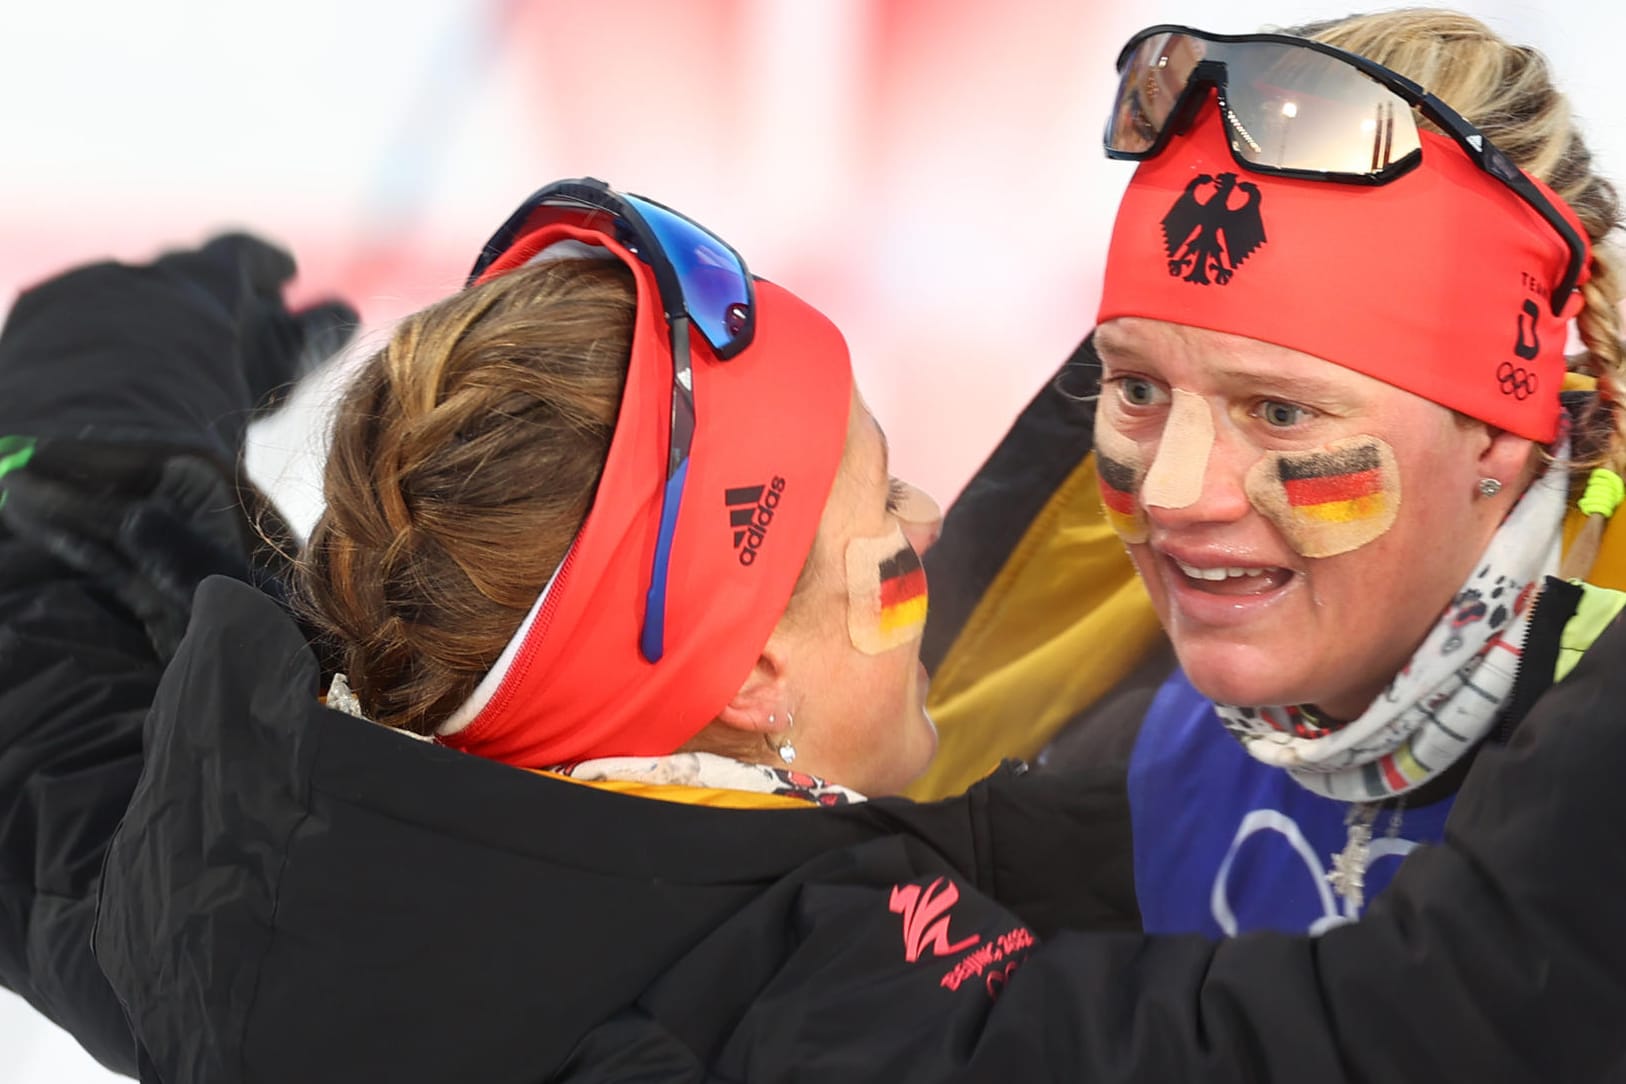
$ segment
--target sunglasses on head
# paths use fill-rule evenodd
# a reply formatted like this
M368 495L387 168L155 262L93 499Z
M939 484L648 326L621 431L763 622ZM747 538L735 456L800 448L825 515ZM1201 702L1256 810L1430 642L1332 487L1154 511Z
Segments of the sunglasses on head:
M1507 186L1552 226L1570 250L1568 268L1551 297L1552 312L1559 315L1584 270L1584 242L1550 199L1469 121L1418 84L1370 60L1320 42L1278 34L1214 35L1182 26L1160 25L1141 30L1127 43L1118 57L1119 87L1103 139L1108 157L1139 161L1161 154L1173 134L1187 127L1213 87L1235 160L1245 169L1261 173L1344 183L1382 185L1401 177L1421 162L1422 146L1414 108L1455 141L1480 168Z
M690 327L699 331L720 361L732 358L749 346L754 333L754 288L744 261L732 247L690 219L650 199L614 191L602 181L586 178L547 185L529 197L487 241L466 282L471 285L518 240L556 211L589 212L588 224L611 232L615 239L652 269L670 334L673 375L666 481L639 645L642 655L653 664L664 655L667 582L673 540L696 423L690 348Z

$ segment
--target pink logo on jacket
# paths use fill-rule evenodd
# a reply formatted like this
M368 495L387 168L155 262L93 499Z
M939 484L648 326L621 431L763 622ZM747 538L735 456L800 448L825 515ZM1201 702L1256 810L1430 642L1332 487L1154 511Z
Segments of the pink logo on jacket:
M934 957L944 957L961 951L977 943L980 938L974 934L958 942L949 943L949 911L959 899L958 888L940 876L923 889L917 885L897 885L892 888L889 909L903 917L903 937L906 961L912 963L921 959L928 949Z

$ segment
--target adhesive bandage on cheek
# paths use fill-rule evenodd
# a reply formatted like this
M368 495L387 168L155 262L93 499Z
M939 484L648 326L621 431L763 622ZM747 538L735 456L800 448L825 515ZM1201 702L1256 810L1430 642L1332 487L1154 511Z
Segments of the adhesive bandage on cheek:
M1107 522L1126 544L1144 543L1148 536L1147 521L1139 502L1139 494L1144 473L1142 457L1137 444L1115 429L1102 411L1098 416L1095 437L1095 452L1099 494Z
M1399 471L1392 447L1375 436L1361 436L1343 439L1311 452L1274 452L1265 454L1249 471L1244 485L1252 505L1276 526L1295 551L1308 558L1330 557L1362 547L1389 531L1397 516L1401 495Z
M879 654L918 640L923 633L928 607L927 581L918 555L895 524L889 534L878 537L852 539L847 546L846 561L849 606L848 623L849 637L856 648L867 654Z
M1146 474L1142 487L1142 498L1146 505L1175 509L1187 508L1200 498L1215 437L1215 430L1210 406L1203 396L1173 388L1169 414L1164 426L1155 457Z

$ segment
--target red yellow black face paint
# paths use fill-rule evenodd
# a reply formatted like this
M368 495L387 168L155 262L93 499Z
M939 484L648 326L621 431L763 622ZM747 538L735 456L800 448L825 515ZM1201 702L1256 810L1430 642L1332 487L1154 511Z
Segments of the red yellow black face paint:
M1338 441L1312 452L1268 452L1249 471L1244 485L1254 507L1276 525L1290 545L1301 555L1313 558L1334 556L1364 546L1384 534L1396 519L1401 496L1399 471L1392 447L1374 436L1360 436Z
M1115 532L1128 544L1137 544L1146 541L1148 534L1147 521L1139 502L1139 492L1144 473L1141 456L1137 445L1112 428L1104 416L1098 414L1095 452L1099 493L1106 519Z
M923 632L928 606L927 582L919 557L896 524L888 535L850 540L846 557L849 599L848 630L853 645L865 654L879 654L918 640Z

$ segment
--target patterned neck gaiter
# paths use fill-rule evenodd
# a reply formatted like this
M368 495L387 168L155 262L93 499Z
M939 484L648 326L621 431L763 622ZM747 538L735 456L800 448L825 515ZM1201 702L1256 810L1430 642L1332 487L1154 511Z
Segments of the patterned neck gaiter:
M1561 456L1528 488L1498 530L1481 559L1407 664L1359 718L1342 724L1322 720L1312 706L1215 706L1225 726L1257 761L1286 769L1298 783L1325 797L1352 802L1378 801L1414 790L1447 770L1490 731L1510 696L1540 582L1557 570L1569 473Z

